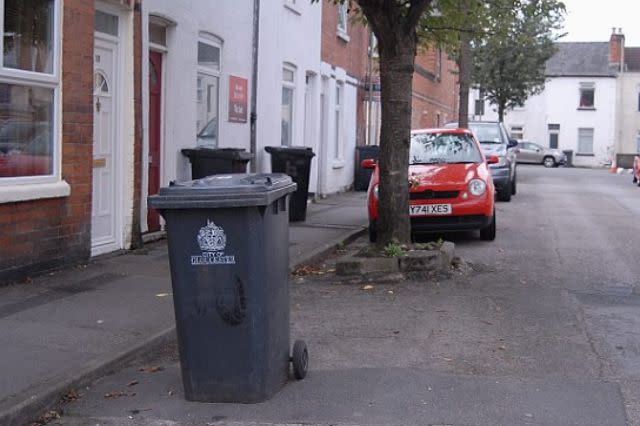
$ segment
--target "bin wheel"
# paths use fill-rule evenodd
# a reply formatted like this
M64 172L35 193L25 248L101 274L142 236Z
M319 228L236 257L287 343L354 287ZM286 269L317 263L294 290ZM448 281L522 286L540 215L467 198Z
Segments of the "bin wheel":
M297 340L294 344L293 349L293 354L291 360L293 366L293 370L294 376L297 380L301 380L305 378L307 373L308 365L308 351L305 342L301 340Z

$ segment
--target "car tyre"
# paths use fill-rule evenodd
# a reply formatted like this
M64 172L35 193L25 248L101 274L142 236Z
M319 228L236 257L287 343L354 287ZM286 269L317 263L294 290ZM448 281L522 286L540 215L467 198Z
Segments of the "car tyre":
M517 189L517 173L518 172L514 173L514 177L511 186L511 195L516 195Z
M512 191L513 182L509 181L507 185L501 190L497 192L497 197L498 201L508 202L511 201Z
M496 232L496 218L495 209L494 211L491 223L486 227L481 229L480 230L480 239L484 241L491 241L495 240Z
M634 174L633 179L633 181L631 181L635 184L638 183L638 179Z
M370 221L368 229L369 237L370 242L373 243L377 242L377 229L375 221Z
M557 166L557 164L555 160L552 156L548 156L543 158L543 165L547 168L552 168Z
M293 367L294 377L298 380L302 380L306 377L308 369L309 358L308 351L307 347L304 341L300 340L296 340L294 344L292 353L291 362Z

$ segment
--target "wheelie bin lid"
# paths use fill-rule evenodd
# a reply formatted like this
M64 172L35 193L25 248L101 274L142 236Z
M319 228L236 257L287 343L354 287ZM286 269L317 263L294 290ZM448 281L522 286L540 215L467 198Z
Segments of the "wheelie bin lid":
M293 146L289 147L281 146L265 146L265 151L271 154L288 155L293 156L310 157L314 157L315 153L313 152L312 148L301 146Z
M166 209L232 208L239 207L266 206L296 190L297 186L288 175L279 173L269 174L230 174L209 176L201 179L171 184L160 189L159 194L148 198L149 207L161 210Z
M243 160L249 161L253 159L254 155L240 148L212 148L201 146L193 148L186 148L181 150L182 154L190 158L215 158L220 159Z

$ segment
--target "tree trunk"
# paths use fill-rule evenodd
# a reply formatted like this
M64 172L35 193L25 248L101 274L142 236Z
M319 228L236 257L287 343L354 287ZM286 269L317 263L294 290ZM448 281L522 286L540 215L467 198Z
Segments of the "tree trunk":
M504 120L505 107L504 103L500 102L498 104L498 112L499 122L503 122Z
M471 83L471 67L472 61L471 54L470 35L465 32L461 32L460 35L461 46L459 62L459 109L458 126L461 128L468 128L469 106L469 91Z
M407 243L411 241L409 206L408 162L411 133L412 87L417 40L415 36L407 36L389 46L380 45L381 108L382 112L379 163L380 180L377 230L378 234L378 244L383 246L392 242Z

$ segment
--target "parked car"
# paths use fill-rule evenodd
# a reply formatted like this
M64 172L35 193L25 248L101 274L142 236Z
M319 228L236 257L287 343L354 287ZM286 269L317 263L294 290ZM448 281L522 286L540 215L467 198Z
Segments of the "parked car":
M566 164L567 158L565 153L557 149L546 148L533 142L525 141L518 142L518 149L516 158L518 163L541 164L548 168L557 167L557 166Z
M488 164L497 164L500 160L495 154L486 159L478 141L468 129L426 129L412 132L409 167L409 185L411 229L413 234L436 232L479 230L481 240L494 240L496 233L496 223L494 202L495 190ZM362 161L361 167L374 170L370 182L368 193L369 237L372 242L376 242L377 236L379 170L375 160L367 159Z
M639 156L635 156L634 160L633 169L633 183L636 183L639 187L640 185L640 154Z
M497 193L497 200L507 202L511 200L511 196L516 194L517 188L516 151L519 143L514 139L510 139L507 132L502 123L498 122L483 122L469 121L469 128L480 142L483 151L485 155L497 155L500 161L490 167ZM458 128L458 122L445 124L445 128Z

